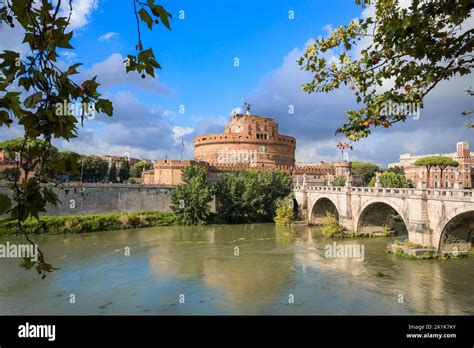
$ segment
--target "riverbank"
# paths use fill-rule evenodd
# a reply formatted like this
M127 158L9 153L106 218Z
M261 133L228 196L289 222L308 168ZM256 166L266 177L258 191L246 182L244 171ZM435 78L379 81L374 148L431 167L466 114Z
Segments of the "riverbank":
M159 226L169 226L178 224L174 213L160 212L136 212L132 213L114 213L87 215L55 216L40 216L41 223L34 219L29 218L23 224L24 230L30 234L70 234L90 232L95 232L135 228ZM0 236L5 235L14 235L22 233L18 227L16 220L6 219L0 219Z

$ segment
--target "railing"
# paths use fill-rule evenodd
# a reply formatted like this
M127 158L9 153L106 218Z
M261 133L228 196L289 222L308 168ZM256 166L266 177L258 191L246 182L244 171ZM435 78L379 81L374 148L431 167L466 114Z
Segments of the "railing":
M305 190L311 192L355 193L355 194L359 193L373 195L407 196L425 196L428 198L436 199L441 198L467 198L468 200L474 198L474 190L470 189L427 189L405 188L356 187L340 187L296 185L295 184L294 190L298 191Z

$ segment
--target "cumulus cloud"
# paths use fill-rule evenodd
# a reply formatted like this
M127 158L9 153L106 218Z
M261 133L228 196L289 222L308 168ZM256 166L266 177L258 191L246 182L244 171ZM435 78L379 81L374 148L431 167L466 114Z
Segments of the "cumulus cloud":
M229 116L231 116L235 114L242 114L242 109L241 107L237 107L233 109L232 110L229 114Z
M308 94L301 90L301 85L311 79L311 74L300 69L296 62L303 52L308 42L303 47L291 50L284 59L280 67L263 78L258 86L251 94L249 100L255 113L270 117L274 117L280 126L280 133L295 136L297 140L297 161L304 162L334 161L340 159L340 155L335 146L338 141L343 139L342 135L335 136L336 129L347 121L345 110L357 107L353 94L349 90L342 89L326 94ZM464 127L466 120L459 116L461 112L472 108L472 98L465 92L472 83L472 75L457 78L439 84L425 100L425 107L421 110L420 119L416 120L411 118L404 123L397 124L389 129L377 129L371 136L356 143L350 159L374 161L385 167L390 162L396 162L400 154L408 152L415 153L446 152L454 151L456 142L472 138L472 131Z
M118 36L118 33L114 32L109 32L105 34L100 36L98 39L100 41L105 42L103 41L108 41L117 36Z
M85 120L84 127L79 128L78 137L69 142L63 141L54 142L60 149L67 149L89 155L99 155L103 154L122 155L127 152L133 157L148 159L157 159L164 158L167 153L170 158L179 158L181 149L176 142L176 134L184 135L190 133L192 129L178 128L163 117L165 110L160 107L148 107L129 91L121 91L109 97L114 106L114 113L112 117L100 114L91 120Z
M175 144L181 144L181 139L182 141L183 137L189 134L192 134L194 130L194 128L188 127L176 126L172 128L174 141L175 141Z
M137 87L143 91L147 91L162 95L170 95L172 90L162 83L157 75L153 78L149 77L143 78L136 72L131 72L127 73L124 64L124 58L121 54L115 53L101 62L93 65L90 69L83 72L81 76L87 79L97 75L98 77L98 81L103 89L109 89L112 87Z
M72 3L72 9L70 21L69 25L69 29L78 29L87 25L90 21L92 13L98 8L99 0L74 0ZM69 15L70 9L68 0L61 2L60 15L67 18Z

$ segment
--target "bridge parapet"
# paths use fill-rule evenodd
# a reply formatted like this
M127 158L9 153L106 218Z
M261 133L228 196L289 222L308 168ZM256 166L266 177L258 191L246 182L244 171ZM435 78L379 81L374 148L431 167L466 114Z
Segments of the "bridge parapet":
M351 193L367 195L398 197L405 197L409 196L416 197L416 196L429 199L442 200L454 200L459 201L474 202L474 190L463 189L427 189L405 188L387 188L365 187L347 187L309 186L298 185L294 187L294 191L301 191L305 190L308 192L335 193Z

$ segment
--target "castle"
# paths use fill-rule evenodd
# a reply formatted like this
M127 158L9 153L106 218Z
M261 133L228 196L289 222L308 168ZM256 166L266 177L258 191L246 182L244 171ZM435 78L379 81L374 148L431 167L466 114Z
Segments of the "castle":
M310 185L322 185L327 176L337 173L341 175L346 171L351 169L347 162L342 162L340 167L336 164L322 163L314 165L296 166L295 161L296 139L291 136L280 134L277 123L273 119L250 114L249 108L245 114L235 114L231 116L230 122L226 125L223 133L201 135L194 138L194 161L165 160L155 161L153 169L142 172L142 180L143 184L168 185L176 185L181 183L181 172L184 167L192 165L200 165L207 168L209 181L217 181L219 173L249 169L253 169L261 171L278 170L290 173L295 181L301 182L305 181Z
M224 164L246 164L252 167L295 166L295 159L296 139L293 137L279 134L278 125L273 118L266 118L248 114L244 115L238 114L234 114L231 118L230 122L225 127L224 133L216 134L207 134L194 138L194 156L197 161L201 161L218 166Z

